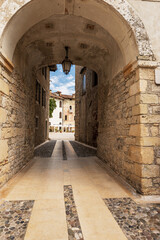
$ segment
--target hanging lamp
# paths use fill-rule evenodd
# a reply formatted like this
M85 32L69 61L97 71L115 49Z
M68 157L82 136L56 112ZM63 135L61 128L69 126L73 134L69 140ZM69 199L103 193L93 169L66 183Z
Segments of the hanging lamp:
M69 49L66 45L65 49L66 53L65 59L63 60L62 65L63 71L66 75L69 74L69 73L71 69L72 62L69 60L68 55L68 49Z

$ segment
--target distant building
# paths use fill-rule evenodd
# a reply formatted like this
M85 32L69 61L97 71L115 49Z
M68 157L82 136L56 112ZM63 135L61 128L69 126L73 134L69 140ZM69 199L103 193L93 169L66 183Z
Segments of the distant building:
M50 131L57 132L57 131L68 132L74 132L75 130L75 94L71 95L65 95L60 93L62 92L58 91L54 93L53 94L50 90L50 98L54 98L56 102L57 107L56 108L53 112L53 117L49 119L50 129Z

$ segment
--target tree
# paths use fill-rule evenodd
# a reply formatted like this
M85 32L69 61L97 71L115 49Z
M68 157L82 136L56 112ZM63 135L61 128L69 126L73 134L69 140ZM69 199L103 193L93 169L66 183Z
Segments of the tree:
M49 102L49 117L52 118L53 116L52 115L55 108L57 107L56 102L54 98L51 98Z

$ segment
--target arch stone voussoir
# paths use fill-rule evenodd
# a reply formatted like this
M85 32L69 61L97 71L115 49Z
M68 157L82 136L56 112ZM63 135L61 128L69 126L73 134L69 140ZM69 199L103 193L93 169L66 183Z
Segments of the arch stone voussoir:
M134 33L137 45L138 46L139 56L144 57L144 59L150 57L150 61L152 59L153 53L152 49L147 32L144 25L142 21L134 9L127 0L100 0L97 2L109 4L117 13L119 13L128 24L132 30L130 34L132 35L132 31ZM7 25L13 16L23 7L30 2L36 1L34 0L6 0L4 1L3 1L0 7L0 12L2 13L0 17L0 35L2 36L4 32Z
M153 55L152 47L151 46L147 32L144 25L142 21L131 5L125 0L105 0L103 1L111 5L127 22L131 28L135 35L135 37L138 47L140 56L145 56L152 57Z

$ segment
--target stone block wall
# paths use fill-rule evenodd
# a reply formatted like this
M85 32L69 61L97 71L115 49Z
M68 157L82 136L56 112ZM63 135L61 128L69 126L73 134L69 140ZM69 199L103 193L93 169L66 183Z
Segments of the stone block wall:
M131 66L127 67L124 71L120 72L112 81L106 81L106 77L102 75L99 75L98 98L98 121L99 125L98 130L97 155L103 161L115 171L119 175L135 188L139 192L143 194L160 194L160 106L160 87L155 84L155 69L152 67L141 67L136 65L135 67ZM81 141L83 138L83 142L88 143L86 137L88 129L82 125L89 112L89 105L84 104L84 96L79 95L82 89L81 85L76 78L76 90L78 94L76 100L76 115L80 122L76 121L76 140Z
M135 166L141 169L136 173L141 179L141 192L147 194L160 194L160 164L159 160L160 154L159 155L160 147L160 93L160 86L155 84L155 68L138 68L136 78L137 82L133 84L130 88L130 95L136 98L136 104L133 109L133 116L139 116L139 124L134 125L130 126L129 136L136 136L136 146L130 148L130 158L135 162Z
M159 94L159 86L156 86L154 79L155 78L154 74L155 70L152 68L138 68L127 75L123 72L114 78L110 84L106 87L104 85L100 86L99 95L99 121L100 123L98 139L98 156L104 160L109 166L142 194L160 194L160 170L159 159L160 137L159 124L160 120L159 113L159 105L160 101Z
M34 150L35 144L39 144L45 141L46 137L44 133L45 131L45 123L46 117L48 121L48 101L49 95L47 96L46 103L46 112L41 107L38 113L44 121L40 126L39 134L35 135L35 126L36 104L35 100L36 80L36 76L34 72L29 72L24 78L18 73L16 69L10 71L0 59L0 125L0 187L2 186L13 176L21 169L32 159ZM47 79L45 87L47 92L49 90L49 81Z
M126 77L124 76L123 72L119 73L114 79L106 84L106 80L102 80L102 83L99 87L99 119L98 142L98 156L106 162L114 171L125 179L137 189L140 189L140 180L136 173L136 169L133 161L130 159L129 154L130 146L135 146L136 142L136 136L130 136L129 134L131 125L139 124L139 116L133 116L132 112L135 105L136 99L134 96L130 95L130 88L136 81L136 72L134 71Z
M92 146L97 147L98 126L98 85L97 85L93 87L92 84L92 77L93 71L88 69L86 69L86 91L84 95L82 92L82 84L83 74L80 74L82 67L78 66L76 66L76 116L76 126L75 139L78 141L86 143Z
M0 187L24 166L26 165L33 155L34 143L34 127L35 127L33 119L35 109L34 102L34 88L31 81L26 83L14 70L12 74L6 69L2 66L0 66Z

